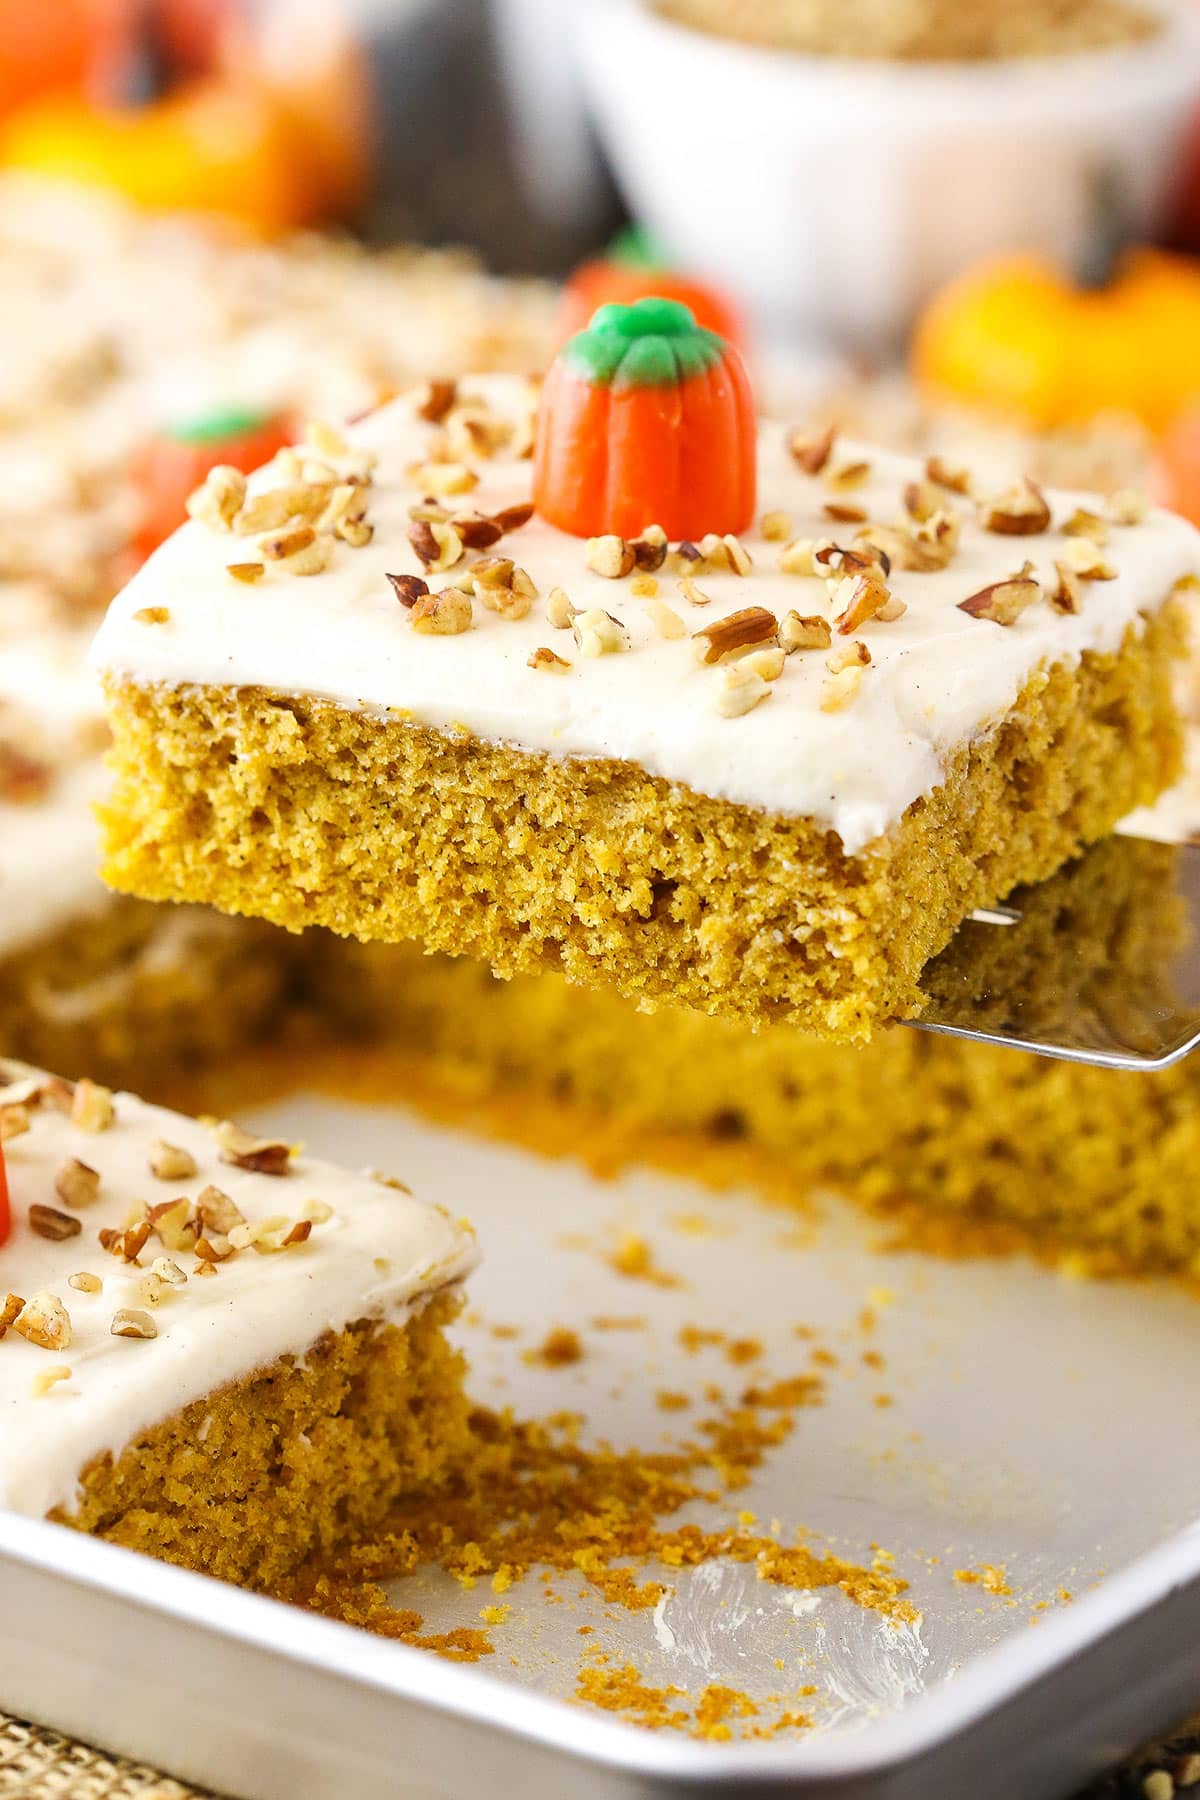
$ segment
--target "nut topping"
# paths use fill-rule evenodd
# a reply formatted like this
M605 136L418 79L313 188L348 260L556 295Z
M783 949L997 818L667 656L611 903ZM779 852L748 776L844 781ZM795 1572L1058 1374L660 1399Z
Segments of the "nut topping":
M228 465L220 465L210 470L202 486L189 496L186 506L189 517L215 529L229 531L245 500L246 492L246 478L242 472Z
M635 552L623 538L612 533L601 536L589 538L586 548L586 566L593 572L603 577L614 579L622 578L632 572L636 561Z
M407 535L416 554L428 574L440 573L456 565L463 557L464 547L462 538L454 525L420 520L410 524Z
M1144 494L1131 489L1123 489L1111 494L1106 503L1106 513L1109 520L1119 526L1135 526L1145 522L1149 511L1149 502Z
M70 1112L71 1121L87 1132L101 1132L110 1128L115 1116L112 1094L110 1090L85 1077L76 1082Z
M1109 528L1104 519L1095 513L1083 508L1078 508L1062 526L1063 533L1068 536L1089 538L1099 546L1107 543L1110 535Z
M279 1139L256 1139L231 1121L222 1121L215 1127L214 1136L219 1149L221 1161L243 1169L270 1176L283 1176L290 1173L292 1148L286 1141Z
M423 634L442 635L460 635L471 627L473 615L471 597L460 589L448 588L435 595L426 595L414 604L411 614L413 629Z
M778 622L775 615L763 607L755 606L740 610L710 624L692 635L693 652L697 661L705 665L718 662L724 657L745 647L775 641L778 629Z
M527 666L532 669L559 672L571 669L571 663L548 647L538 646L527 659Z
M889 620L897 618L906 610L905 604L892 594L886 582L875 570L855 582L847 581L838 585L842 589L849 586L852 590L834 620L839 635L848 636L870 620L876 618Z
M557 629L569 628L576 611L565 591L560 587L555 587L548 594L546 604L546 614L551 625Z
M832 539L798 539L790 542L780 554L778 565L782 572L802 576L812 576L820 573L818 559L822 551L836 549Z
M813 476L820 474L828 463L836 437L835 429L831 427L817 434L800 430L790 432L787 439L787 448L793 460L804 473Z
M761 674L740 664L735 664L721 669L721 678L715 694L715 709L724 717L736 717L744 715L770 696L770 684Z
M60 1242L81 1233L82 1223L77 1217L44 1204L36 1203L29 1207L29 1224L35 1234L50 1241Z
M1064 546L1063 561L1082 581L1108 581L1116 578L1117 570L1103 554L1101 546L1089 538L1073 538Z
M72 1341L71 1320L59 1297L49 1292L39 1292L27 1301L23 1309L13 1322L12 1328L29 1342L40 1348L56 1351L67 1349Z
M125 1308L119 1310L114 1314L110 1327L110 1334L116 1337L141 1340L151 1340L158 1336L157 1324L147 1312L137 1309Z
M0 1340L4 1337L23 1309L25 1302L23 1298L13 1293L9 1292L0 1304Z
M1041 590L1038 581L1025 573L988 586L958 604L959 608L973 618L988 620L1004 627L1011 627L1025 610L1039 599Z
M972 480L969 470L961 466L951 465L942 455L932 454L927 460L925 473L929 481L949 491L965 496L970 496L972 487Z
M410 610L418 600L428 595L430 591L428 584L422 577L407 574L399 575L388 573L386 577L393 589L400 604Z
M984 530L1000 535L1017 536L1039 535L1050 529L1051 510L1043 492L1030 478L1024 477L1013 487L998 497L980 502L980 521Z
M651 618L660 637L671 640L680 639L687 635L687 628L682 618L665 601L655 600L648 610Z
M859 506L836 502L826 502L823 508L824 515L833 522L844 523L865 523L868 517L866 510Z
M197 1162L188 1150L162 1139L152 1141L148 1155L148 1162L151 1173L158 1179L173 1181L189 1179L197 1173Z
M802 615L791 609L784 615L779 628L779 641L786 654L801 650L816 649L828 649L832 640L832 631L830 621L822 615Z
M457 382L452 379L434 379L429 382L425 398L416 409L417 417L429 423L436 424L442 421L454 405L457 397Z
M56 1171L54 1186L57 1197L67 1206L77 1210L85 1208L94 1203L98 1196L100 1187L100 1175L96 1169L76 1158L68 1158Z
M628 630L621 621L602 609L595 608L576 613L572 621L572 629L581 654L590 658L627 651L632 646Z

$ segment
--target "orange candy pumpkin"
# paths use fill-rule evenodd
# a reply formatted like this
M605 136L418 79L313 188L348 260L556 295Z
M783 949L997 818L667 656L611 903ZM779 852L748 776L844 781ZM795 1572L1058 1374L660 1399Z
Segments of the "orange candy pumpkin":
M1109 410L1131 414L1157 434L1168 427L1184 406L1200 397L1200 264L1150 249L1133 249L1118 259L1105 285L1079 288L1044 259L1033 256L1002 257L962 274L934 299L915 330L912 365L920 383L936 397L949 397L1019 419L1038 429L1081 424Z
M722 337L699 326L687 306L658 296L599 308L587 329L568 340L548 373L542 389L535 450L534 499L538 514L562 530L581 537L615 534L630 540L655 523L673 540L745 531L754 517L756 491L756 434L753 396L742 358Z
M174 428L146 442L132 459L131 475L139 500L139 517L134 544L142 556L147 556L185 521L187 499L214 467L225 464L249 473L265 464L295 436L287 417L228 410Z

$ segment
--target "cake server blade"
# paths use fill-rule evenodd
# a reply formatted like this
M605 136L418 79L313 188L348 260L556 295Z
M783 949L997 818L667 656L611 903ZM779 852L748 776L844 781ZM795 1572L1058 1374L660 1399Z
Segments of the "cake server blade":
M1167 1068L1200 1045L1200 844L1167 844L1132 836L1117 836L1101 842L1047 882L1015 891L1002 906L982 910L966 920L945 950L927 966L921 979L926 1008L907 1023L924 1030L1098 1067L1148 1071Z

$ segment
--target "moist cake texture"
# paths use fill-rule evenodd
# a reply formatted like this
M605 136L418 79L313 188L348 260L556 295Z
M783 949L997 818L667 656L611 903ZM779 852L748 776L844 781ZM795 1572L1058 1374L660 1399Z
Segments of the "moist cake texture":
M324 430L242 490L219 479L196 500L197 519L168 543L113 604L92 655L107 684L117 782L105 811L108 881L145 898L198 900L284 924L474 955L503 975L549 969L650 1005L661 1001L853 1039L916 1005L916 975L969 911L1053 870L1171 782L1179 759L1168 673L1183 641L1173 589L1200 570L1200 537L1174 516L1021 486L1001 495L969 495L969 474L764 425L759 449L760 520L744 538L667 546L648 524L643 539L580 541L529 515L530 387L496 377L419 390L363 422L347 442Z
M83 1080L76 1084L8 1063L0 1101L13 1226L0 1258L0 1504L234 1580L270 1590L313 1551L326 1551L379 1518L399 1495L432 1488L449 1470L468 1442L461 1360L441 1335L475 1251L469 1228L380 1176L355 1176L275 1141L255 1140L228 1123L205 1125Z
M1030 1249L1081 1270L1200 1272L1200 1216L1193 1177L1200 1151L1200 1057L1152 1074L1091 1068L911 1030L882 1031L865 1047L820 1043L784 1025L756 1033L741 1022L668 1006L642 1015L612 992L581 990L552 975L498 982L472 960L327 941L324 962L312 961L320 1011L340 1040L388 1046L378 1087L434 1112L557 1153L581 1154L606 1172L637 1161L679 1171L712 1187L749 1187L804 1210L818 1189L834 1189L894 1223L905 1238L954 1254L991 1248ZM1022 991L1032 1012L1049 1015L1061 1004L1065 957L1072 994L1104 1024L1116 969L1144 992L1168 991L1184 920L1174 891L1174 844L1109 840L1033 892L1020 926L994 930L995 955L1006 963L998 991ZM1095 965L1081 972L1080 946L1093 950Z

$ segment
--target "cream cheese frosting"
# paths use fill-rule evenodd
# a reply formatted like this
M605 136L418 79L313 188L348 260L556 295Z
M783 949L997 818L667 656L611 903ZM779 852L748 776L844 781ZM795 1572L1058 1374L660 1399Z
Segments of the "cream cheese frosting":
M75 1504L80 1473L93 1458L122 1448L193 1402L288 1355L303 1357L323 1335L364 1319L403 1323L436 1291L463 1278L477 1259L471 1228L375 1175L358 1175L298 1153L285 1177L248 1171L221 1160L213 1133L200 1123L122 1093L114 1097L114 1120L106 1131L87 1131L49 1100L31 1106L28 1130L4 1144L14 1228L0 1251L0 1295L53 1293L69 1313L71 1341L61 1349L41 1348L10 1328L0 1341L0 1505L35 1517ZM170 1286L151 1315L158 1334L150 1341L113 1336L110 1325L119 1309L148 1310L138 1286L165 1246L152 1235L142 1256L145 1270L126 1265L97 1242L100 1228L124 1228L134 1209L185 1196L194 1199L211 1183L228 1195L251 1227L270 1218L300 1219L306 1210L319 1216L306 1243L267 1255L245 1248L220 1264L216 1276L199 1279L192 1253L172 1254L187 1282ZM56 1177L72 1157L99 1171L99 1194L93 1204L71 1210L56 1194ZM198 1172L189 1179L164 1180L152 1175L147 1157L156 1139L192 1153ZM61 1241L38 1235L29 1222L35 1204L71 1213L83 1230ZM68 1278L82 1270L101 1277L101 1292L72 1289ZM71 1373L41 1393L39 1378L56 1365ZM35 1073L6 1063L3 1073L18 1080Z
M1080 506L1102 513L1103 503L1080 493L1051 493L1052 529L1035 536L1008 537L983 529L976 506L952 492L940 496L961 520L961 544L948 568L931 573L892 569L890 587L906 608L903 616L859 631L872 656L854 703L837 712L821 709L827 659L818 651L792 654L766 701L738 718L718 717L715 701L723 670L696 665L690 643L661 636L651 600L587 567L585 544L534 518L487 553L508 555L530 576L539 594L526 618L504 618L475 602L472 628L455 637L417 634L387 577L422 572L407 533L439 428L419 417L425 389L398 399L349 431L351 443L378 454L370 496L371 542L359 549L338 542L324 571L304 578L272 568L251 587L230 578L226 566L255 556L255 542L194 521L168 541L113 603L92 650L93 665L104 674L150 683L255 686L403 716L432 728L464 728L482 739L565 757L616 758L715 798L818 821L837 832L852 855L880 836L941 780L948 756L1005 715L1038 665L1117 649L1127 628L1161 605L1180 578L1200 573L1200 535L1176 516L1154 510L1137 526L1112 525L1105 554L1116 578L1084 583L1079 613L1058 612L1044 597L1008 628L967 615L957 603L1030 564L1047 589L1074 542L1061 529ZM862 525L832 521L825 508L850 505L876 524L904 519L903 490L925 473L920 461L841 441L823 474L806 475L788 452L785 427L767 421L759 434L759 521L741 540L754 562L749 575L707 571L696 579L709 604L694 607L676 592L678 578L660 570L657 596L681 616L689 635L746 606L831 616L828 583L780 569L781 543L761 531L765 514L784 514L788 537L851 544ZM492 514L530 499L531 463L503 450L472 462L479 485L445 503L447 510ZM585 659L547 617L546 597L558 587L578 612L602 608L625 625L630 651ZM533 403L530 385L512 377L474 377L458 387L523 427ZM839 492L831 474L859 461L869 466L865 481ZM572 666L556 673L528 666L533 651L551 648ZM251 484L253 492L282 480L269 468ZM452 567L429 581L434 590L455 585ZM167 620L149 624L146 610L162 607Z

